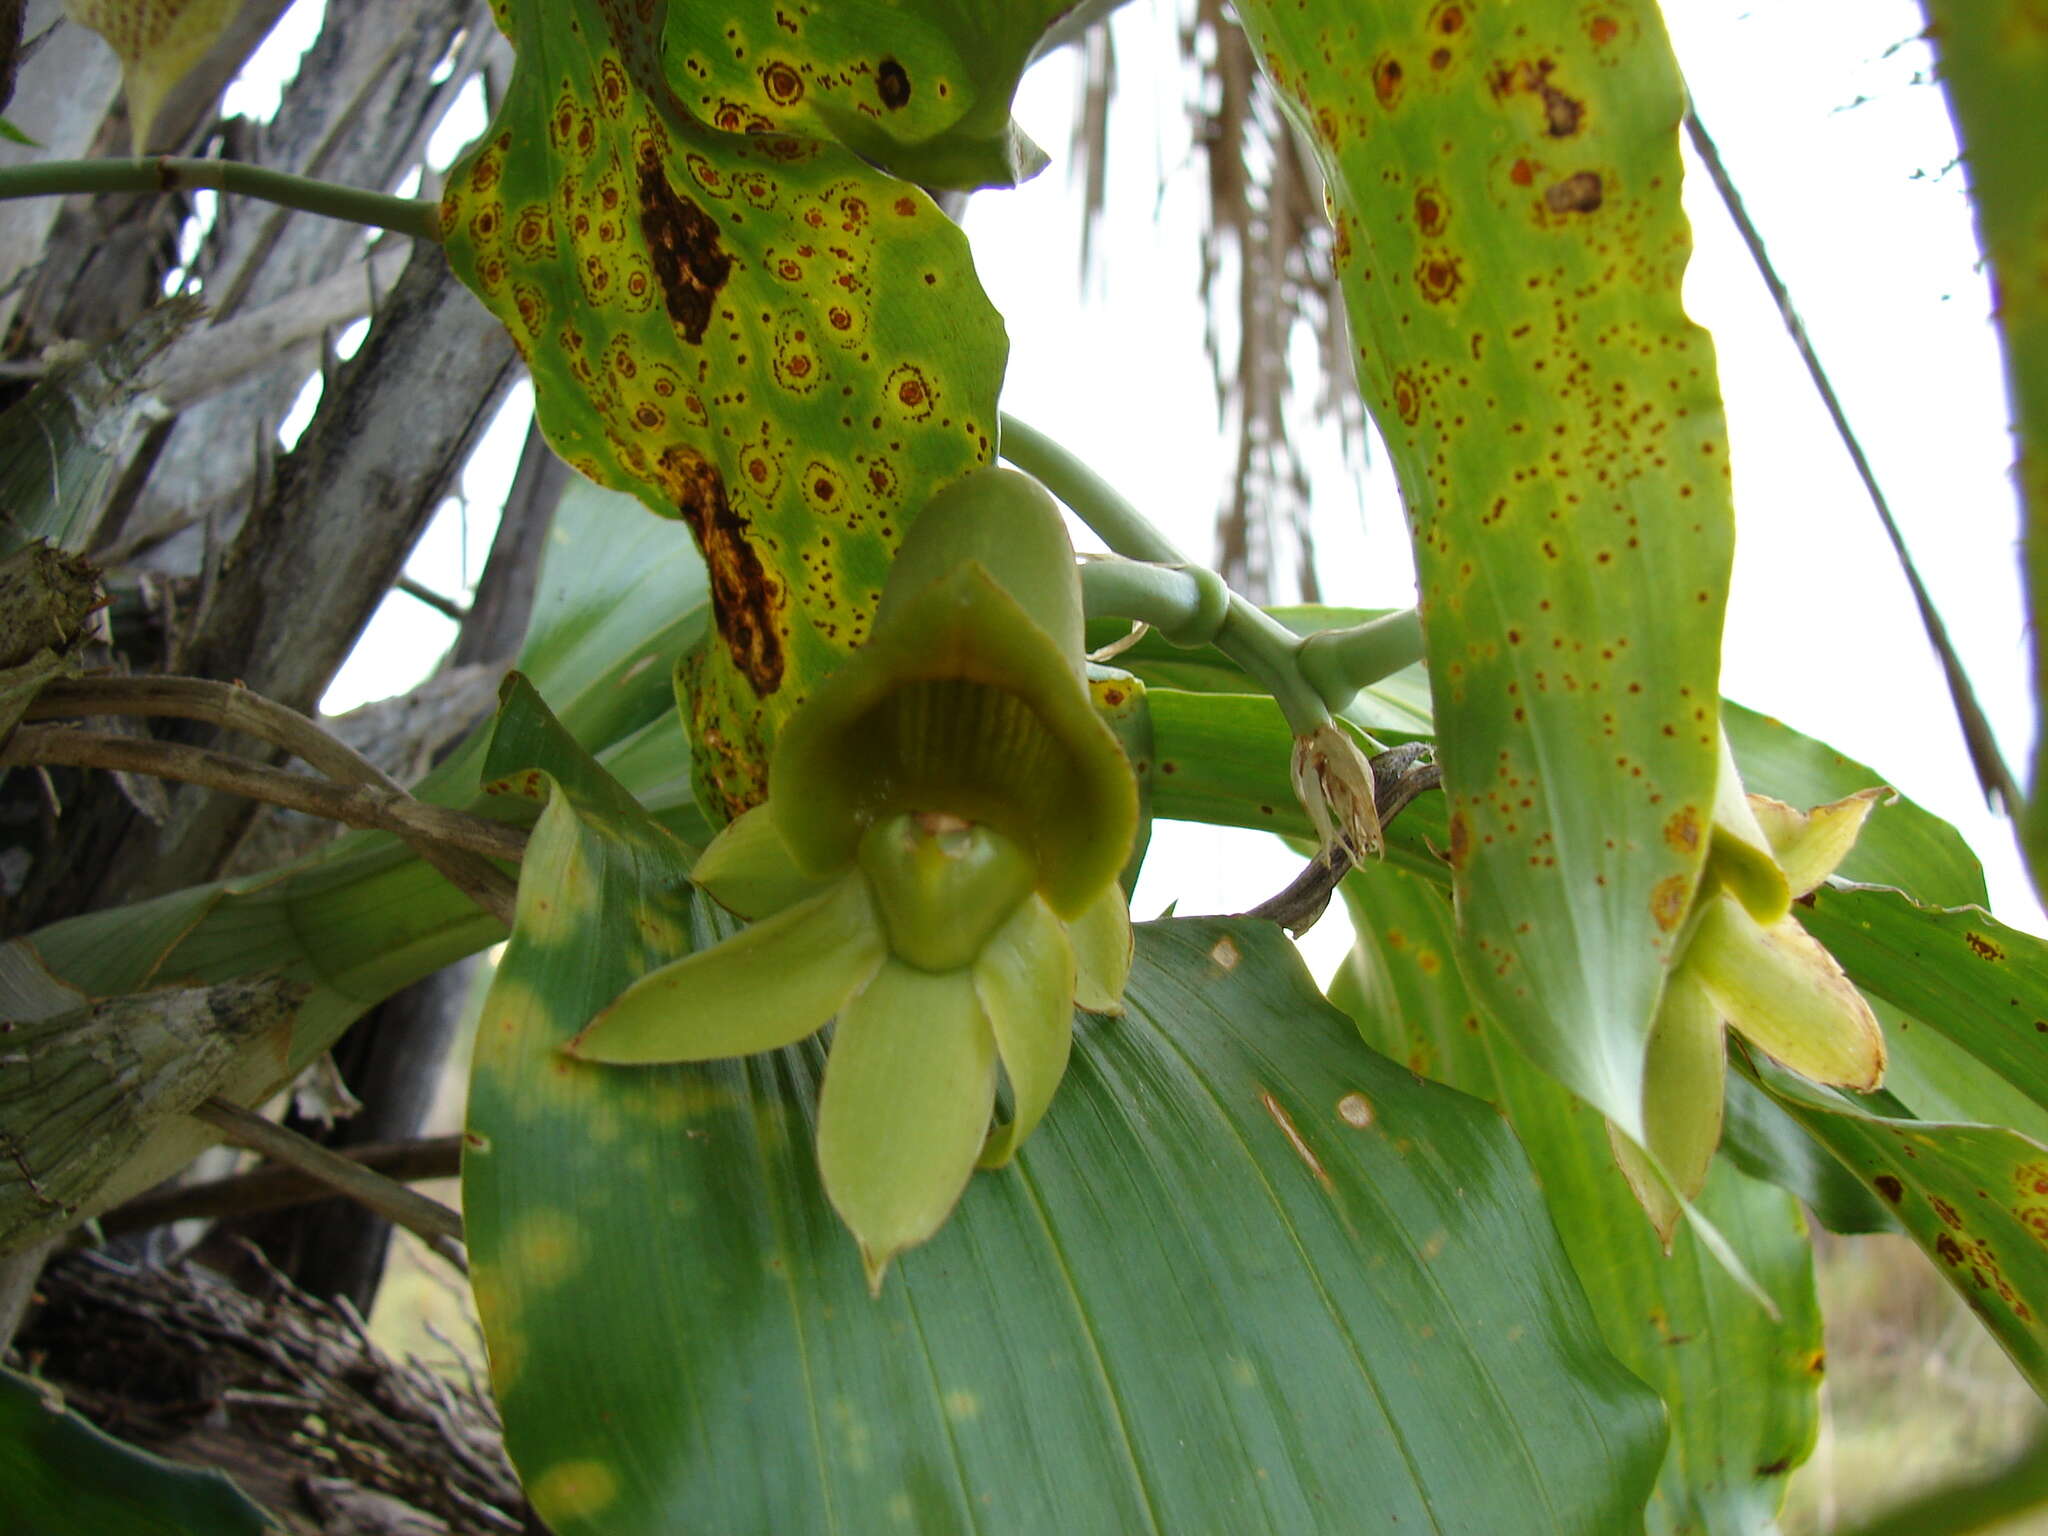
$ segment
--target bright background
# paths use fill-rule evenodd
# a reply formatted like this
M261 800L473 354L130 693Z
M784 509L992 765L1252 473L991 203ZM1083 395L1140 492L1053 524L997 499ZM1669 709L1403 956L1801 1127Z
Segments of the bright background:
M1698 104L1826 363L2015 768L2024 771L2033 728L2002 371L1949 121L1910 0L1665 1L1666 18ZM1716 337L1732 442L1739 537L1723 673L1727 694L1832 744L1959 827L1986 863L1996 911L2010 923L2048 933L2003 823L1987 813L1961 747L1951 705L1892 554L1759 277L1705 176L1694 167L1685 188L1698 239L1686 303ZM1028 76L1016 111L1055 165L1023 190L976 196L965 219L984 283L1008 322L1012 343L1005 407L1076 448L1197 557L1207 551L1230 466L1204 352L1198 262L1203 170L1190 147L1189 83L1173 42L1176 0L1135 0L1114 18L1120 77L1100 269L1084 296L1078 278L1080 197L1065 165L1079 72L1071 53L1047 59ZM1785 1531L1823 1532L1963 1468L1995 1464L2040 1417L2040 1404L1929 1266L1895 1241L1822 1237L1820 1279L1829 1328L1820 1448L1794 1479ZM1362 475L1345 462L1333 427L1306 423L1300 440L1314 472L1314 532L1325 599L1363 607L1412 603L1413 575L1396 489L1376 446ZM1270 836L1162 825L1136 902L1139 914L1240 910L1279 889L1298 862ZM517 389L407 568L417 581L461 599L479 574L532 408L526 387ZM414 598L392 595L327 698L336 711L409 687L429 673L455 627ZM442 1293L434 1264L414 1258L384 1287L376 1320L383 1337L432 1352L417 1320L423 1311L459 1333L464 1297ZM318 26L321 0L300 0L230 98L230 109L262 117ZM469 92L433 143L432 164L444 167L482 124L481 95ZM1327 977L1350 942L1340 907L1303 944L1318 975ZM312 382L282 435L295 439L318 395Z

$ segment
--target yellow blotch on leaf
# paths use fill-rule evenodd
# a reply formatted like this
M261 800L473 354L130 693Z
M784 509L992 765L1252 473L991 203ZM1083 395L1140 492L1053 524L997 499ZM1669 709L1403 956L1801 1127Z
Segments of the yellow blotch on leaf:
M564 1212L535 1208L523 1214L514 1225L505 1246L508 1264L515 1270L522 1290L541 1290L557 1285L582 1265L584 1257L580 1234Z
M618 1489L618 1477L610 1464L585 1458L556 1463L531 1481L529 1491L534 1507L552 1522L593 1517L601 1513L614 1502Z

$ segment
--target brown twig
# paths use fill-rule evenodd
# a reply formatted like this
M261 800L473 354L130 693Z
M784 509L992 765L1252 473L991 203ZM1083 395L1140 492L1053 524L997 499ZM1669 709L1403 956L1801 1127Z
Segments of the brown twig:
M185 1220L267 1212L331 1197L333 1192L327 1185L289 1165L269 1164L246 1172L138 1197L99 1217L100 1230L108 1236L154 1228ZM451 1135L403 1141L376 1143L338 1150L343 1157L387 1178L404 1183L455 1176L460 1169L461 1137Z
M1241 915L1273 921L1298 938L1320 919L1339 883L1352 866L1350 857L1341 846L1335 846L1318 854L1284 890ZM1393 747L1371 759L1376 809L1383 829L1404 808L1423 793L1441 785L1441 769L1430 759L1433 748L1429 742L1415 742Z
M191 1112L223 1132L226 1140L296 1169L414 1233L426 1245L466 1275L469 1267L461 1247L463 1223L459 1213L299 1134L218 1097L210 1097Z
M255 764L232 755L197 747L62 727L23 726L0 752L0 766L48 765L108 769L174 779L253 798L362 829L388 831L400 836L495 859L516 861L523 857L527 836L522 830L368 785L339 785ZM480 899L478 903L509 922L509 914ZM512 883L494 869L491 874L509 888Z
M175 677L102 677L65 680L43 689L23 717L30 720L95 715L166 716L204 720L257 738L290 752L338 784L376 789L393 805L417 806L405 790L374 764L305 715L245 688L201 678ZM484 910L511 928L517 885L488 862L488 858L519 858L519 854L472 848L458 840L386 825Z

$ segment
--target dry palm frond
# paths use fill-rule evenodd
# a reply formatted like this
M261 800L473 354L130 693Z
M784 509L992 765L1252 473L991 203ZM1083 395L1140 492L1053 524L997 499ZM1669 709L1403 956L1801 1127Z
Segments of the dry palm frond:
M1194 84L1194 144L1207 171L1207 225L1201 258L1201 285L1207 313L1206 342L1216 388L1219 416L1235 441L1234 469L1217 517L1217 566L1234 588L1264 603L1294 594L1309 602L1319 599L1309 512L1310 478L1295 435L1308 420L1336 421L1348 452L1363 444L1363 419L1348 364L1348 347L1319 175L1257 68L1249 44L1221 0L1196 0L1178 36ZM1085 39L1073 156L1083 188L1083 280L1092 269L1094 228L1104 204L1116 61L1107 26L1097 26ZM1303 403L1290 353L1304 334L1314 342L1319 377L1313 400ZM1295 593L1282 593L1285 558L1291 552Z

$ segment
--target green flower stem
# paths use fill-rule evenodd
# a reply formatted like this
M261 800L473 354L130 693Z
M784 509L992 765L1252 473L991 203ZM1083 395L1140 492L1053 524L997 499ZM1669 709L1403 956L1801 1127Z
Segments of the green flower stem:
M1006 412L1001 419L1001 455L1041 482L1122 557L1157 567L1183 567L1181 588L1129 579L1125 592L1139 602L1170 603L1169 592L1178 591L1200 601L1201 578L1191 574L1197 569L1139 510L1070 451ZM1298 667L1302 639L1240 596L1231 594L1220 626L1209 640L1274 697L1296 737L1305 737L1331 722L1331 706ZM1084 574L1084 583L1093 581L1106 601L1108 585L1121 579ZM1193 612L1184 599L1174 610L1185 621Z
M1424 659L1424 646L1419 611L1413 608L1384 615L1359 625L1314 633L1303 640L1297 660L1301 672L1333 708L1339 708L1360 690Z
M1204 594L1199 578L1188 568L1113 558L1085 559L1080 569L1084 611L1088 618L1120 617L1141 622L1169 636L1184 634L1199 625L1204 613Z
M0 169L0 199L107 192L158 193L188 189L208 189L254 197L272 203L439 243L441 238L439 206L431 201L386 195L227 160L163 156L50 161Z
M1114 552L1132 560L1167 566L1184 566L1192 563L1138 509L1064 446L1006 412L1000 418L1000 455L1035 478L1077 514Z

